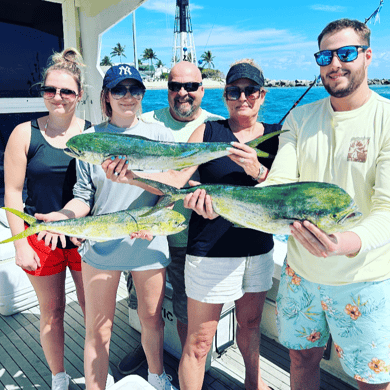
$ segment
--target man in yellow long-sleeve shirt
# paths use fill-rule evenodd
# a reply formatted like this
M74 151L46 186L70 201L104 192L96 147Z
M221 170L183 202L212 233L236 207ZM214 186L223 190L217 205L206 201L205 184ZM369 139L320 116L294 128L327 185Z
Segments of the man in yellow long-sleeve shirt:
M368 88L367 69L371 62L370 31L366 25L357 21L342 19L329 24L318 37L319 52L315 54L323 84L331 97L297 108L287 118L283 128L290 130L280 136L279 151L264 185L301 181L321 181L339 185L353 197L363 215L361 222L349 231L327 235L309 222L294 222L288 242L287 260L283 268L277 304L277 312L281 343L290 349L291 365L291 389L319 389L320 377L319 364L330 333L331 333L344 370L357 380L360 389L390 389L390 287L390 102Z

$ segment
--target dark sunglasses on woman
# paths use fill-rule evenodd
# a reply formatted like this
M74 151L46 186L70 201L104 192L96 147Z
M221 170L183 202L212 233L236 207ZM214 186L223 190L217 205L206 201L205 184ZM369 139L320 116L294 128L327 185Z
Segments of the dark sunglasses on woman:
M174 92L178 92L183 88L188 92L193 92L197 91L200 86L202 86L202 83L200 82L189 82L185 83L173 82L168 82L168 89Z
M316 61L319 66L327 66L332 62L334 53L335 53L341 62L350 62L354 60L358 57L358 49L361 48L363 49L363 52L369 48L369 46L363 45L353 45L349 46L345 46L337 49L331 50L323 50L318 52L314 54Z
M251 86L247 86L243 89L241 89L237 86L226 87L225 92L226 101L227 100L234 101L239 99L243 91L247 100L255 100L259 98L260 97L260 93L261 87L257 85L249 85Z
M129 92L131 96L138 100L141 100L144 95L145 91L145 90L142 86L136 85L128 85L130 86L122 85L118 85L110 89L111 94L114 99L118 100L126 96L127 92Z
M58 92L63 100L67 100L72 101L79 95L76 92L70 89L62 88L58 88L47 86L42 86L40 89L40 93L43 98L49 100L54 98Z

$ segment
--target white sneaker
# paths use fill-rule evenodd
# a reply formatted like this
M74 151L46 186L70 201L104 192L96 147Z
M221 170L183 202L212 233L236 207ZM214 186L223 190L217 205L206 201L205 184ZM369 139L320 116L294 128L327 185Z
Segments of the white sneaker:
M155 389L160 390L179 390L171 384L171 382L172 378L168 377L169 376L165 373L165 369L163 372L160 376L156 374L152 374L148 369L148 381Z
M52 375L52 390L68 390L69 386L69 382L70 376L65 372L61 372L54 375L56 376Z

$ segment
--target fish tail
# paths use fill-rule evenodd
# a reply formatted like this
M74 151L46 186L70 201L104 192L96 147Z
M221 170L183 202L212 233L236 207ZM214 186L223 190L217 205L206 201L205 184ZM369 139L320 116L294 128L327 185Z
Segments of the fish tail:
M7 207L1 207L5 210L19 217L29 224L30 225L34 224L37 220L36 218L32 216L15 209Z
M159 190L165 195L173 195L179 192L177 188L160 182L145 178L138 177L134 180L142 182L154 188Z
M246 143L246 145L251 146L249 147L255 148L261 143L275 136L290 130L280 130L267 134L259 137L251 141ZM265 157L269 158L274 156L270 154L257 149L256 148L257 155L260 157Z
M12 208L4 207L2 208L16 215L23 219L24 221L31 225L29 228L18 234L14 236L0 242L0 244L12 242L29 236L34 234L39 231L39 227L34 225L37 220L33 217L18 210Z
M149 179L143 178L136 178L135 180L142 182L156 189L160 190L163 194L158 203L152 208L147 212L145 214L141 215L142 217L150 215L163 208L168 206L174 202L179 199L174 199L179 192L177 188L168 185L160 182Z

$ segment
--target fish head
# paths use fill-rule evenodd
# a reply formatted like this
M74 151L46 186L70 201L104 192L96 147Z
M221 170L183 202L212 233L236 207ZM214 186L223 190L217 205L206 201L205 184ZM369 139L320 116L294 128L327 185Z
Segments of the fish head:
M70 156L89 163L99 165L103 163L107 159L112 156L104 146L104 144L100 145L93 141L97 138L92 136L97 133L85 133L73 137L68 140L66 144L67 147L64 150L65 153Z
M324 182L299 182L300 190L296 199L297 204L293 204L298 210L299 206L302 212L301 217L297 215L300 220L307 219L328 234L349 230L361 220L362 216L353 198L343 189L337 185Z
M332 210L327 214L322 215L318 220L317 226L330 235L332 233L346 231L352 228L360 221L362 217L362 213L358 211L358 208L353 199L348 207L340 208L336 210Z
M187 228L187 224L185 222L186 220L184 216L180 213L176 211L169 209L164 208L165 213L165 217L163 222L162 223L161 228L164 233L162 234L166 235L170 235L178 233L186 229Z
M138 210L137 222L141 229L149 230L153 235L170 235L178 233L184 230L188 226L185 224L186 218L180 213L171 209L163 208L151 214L144 215L146 211L150 210L149 206L147 208L142 208Z

